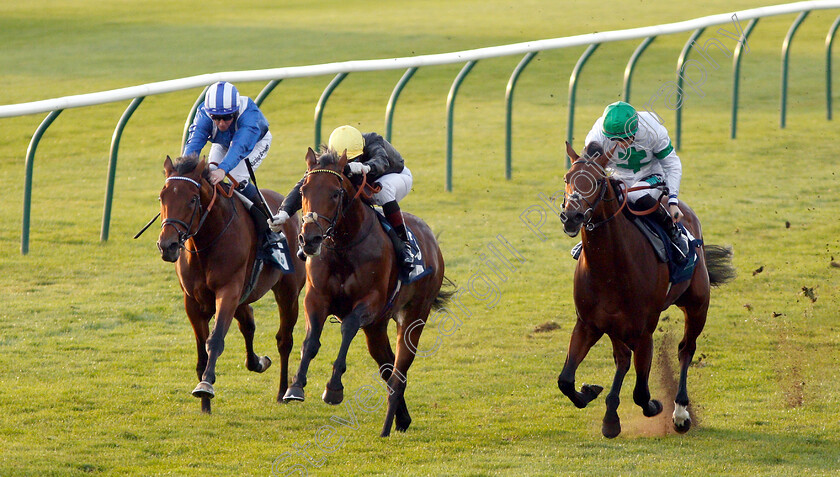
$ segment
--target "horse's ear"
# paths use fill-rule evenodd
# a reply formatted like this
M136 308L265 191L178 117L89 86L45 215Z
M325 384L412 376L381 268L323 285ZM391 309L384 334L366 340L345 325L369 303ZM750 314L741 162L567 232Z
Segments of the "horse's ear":
M600 165L605 166L609 159L614 157L615 151L618 146L618 142L612 146L612 147L604 156L604 164Z
M307 167L309 171L310 170L313 169L316 165L317 164L317 160L316 155L314 151L310 146L305 156L305 159L307 163Z
M340 171L344 170L346 166L348 161L347 154L347 150L345 149L340 156L338 166Z
M199 177L202 175L207 164L206 161L206 156L200 160L195 169L196 172L198 173Z
M579 155L575 152L571 144L567 141L565 142L566 146L566 150L567 154L571 160L573 162L578 160L579 159Z
M167 176L171 174L174 170L174 166L171 159L169 155L167 155L164 164L164 169L165 173Z

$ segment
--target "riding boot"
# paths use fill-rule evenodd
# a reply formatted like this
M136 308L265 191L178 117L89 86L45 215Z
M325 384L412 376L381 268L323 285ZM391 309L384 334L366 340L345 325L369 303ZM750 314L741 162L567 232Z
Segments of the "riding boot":
M656 205L658 205L651 214L651 218L655 221L662 227L669 237L672 243L680 255L676 261L681 263L688 257L689 251L689 245L687 237L681 231L665 208L658 204L658 201L649 196L645 196L636 200L633 208L638 211L645 210L652 208Z
M391 201L383 205L383 211L388 221L392 228L393 233L388 235L391 237L400 266L407 274L413 271L415 259L412 247L409 242L401 211L397 201Z
M249 200L253 203L249 211L254 218L258 234L262 234L262 247L267 255L271 256L271 261L280 266L283 262L283 255L281 243L284 237L283 233L273 231L267 227L265 212L261 206L262 202L257 189L252 183L246 181L240 183L237 190Z

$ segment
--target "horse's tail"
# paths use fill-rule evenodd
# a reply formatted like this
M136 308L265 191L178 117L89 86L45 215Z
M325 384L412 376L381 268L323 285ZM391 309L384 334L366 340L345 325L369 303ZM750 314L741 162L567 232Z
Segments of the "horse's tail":
M436 311L443 309L454 295L457 291L457 285L448 278L449 277L444 276L444 282L439 291L432 304L432 309Z
M732 248L718 245L704 245L704 252L705 260L711 287L717 287L726 283L732 280L738 275L732 263L733 252Z

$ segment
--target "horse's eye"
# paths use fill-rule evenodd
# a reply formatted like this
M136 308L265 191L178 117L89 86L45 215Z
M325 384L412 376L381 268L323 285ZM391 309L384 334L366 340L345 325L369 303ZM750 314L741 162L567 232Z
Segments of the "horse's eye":
M194 195L191 199L190 203L192 204L196 204L195 203L197 199L196 195L195 197Z
M332 195L332 199L336 200L337 199L338 199L340 194L338 190L335 190Z

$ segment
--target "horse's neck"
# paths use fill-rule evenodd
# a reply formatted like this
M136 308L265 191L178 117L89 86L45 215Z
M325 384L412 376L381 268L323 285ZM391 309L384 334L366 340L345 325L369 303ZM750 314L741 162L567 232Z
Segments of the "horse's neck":
M636 258L637 252L634 245L633 224L624 216L624 212L619 210L622 206L622 199L616 195L612 182L608 182L609 191L593 213L593 224L603 223L590 231L584 229L582 233L582 240L588 263L605 262L603 267L596 267L595 269L611 270L607 265L614 265L617 261L624 262L631 262Z
M222 241L221 234L228 233L236 230L240 230L240 224L232 223L246 215L242 213L244 206L239 211L237 202L242 202L232 197L228 198L218 192L216 196L215 202L212 202L213 196L213 192L208 193L203 193L201 197L202 209L202 214L205 213L212 203L212 207L200 229L193 239L198 249L211 245L215 245ZM201 220L200 216L195 220Z
M365 233L370 220L375 220L372 209L366 205L361 200L357 199L352 201L349 209L346 215L342 220L340 226L337 231L342 239L357 240L360 234Z

